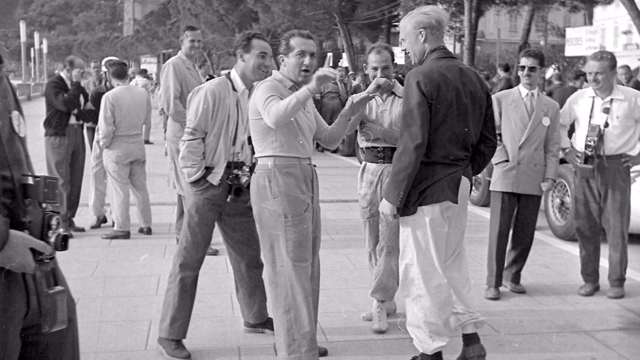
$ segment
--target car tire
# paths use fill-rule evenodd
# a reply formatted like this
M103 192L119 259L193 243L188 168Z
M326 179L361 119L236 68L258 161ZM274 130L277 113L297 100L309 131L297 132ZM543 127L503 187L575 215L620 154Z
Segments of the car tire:
M574 178L574 174L572 166L568 164L563 164L559 166L558 177L552 188L544 194L543 200L545 216L551 232L558 238L569 241L575 241L576 239L574 212L574 201L573 196L575 195Z
M469 200L473 205L485 207L490 204L490 188L491 178L490 174L491 170L490 165L480 173L472 178L471 194L470 195Z

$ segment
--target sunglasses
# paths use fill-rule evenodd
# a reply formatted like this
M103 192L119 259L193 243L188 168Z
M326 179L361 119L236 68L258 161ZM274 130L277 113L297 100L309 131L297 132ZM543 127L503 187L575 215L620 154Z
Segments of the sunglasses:
M539 69L541 67L537 66L531 66L519 65L518 67L518 71L523 72L526 70L531 73L536 73Z

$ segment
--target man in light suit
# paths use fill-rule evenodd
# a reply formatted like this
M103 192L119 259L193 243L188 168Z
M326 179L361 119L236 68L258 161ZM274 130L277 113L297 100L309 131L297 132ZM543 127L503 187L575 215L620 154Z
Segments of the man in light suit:
M558 127L559 105L537 88L541 72L545 65L544 54L537 49L526 49L521 53L517 72L520 79L520 85L512 89L501 91L493 96L494 115L499 142L499 146L492 160L494 167L491 186L491 210L487 272L487 288L484 297L490 300L498 300L501 296L499 288L503 283L503 269L507 280L504 284L511 292L521 294L527 292L520 282L521 274L532 245L538 213L543 192L551 188L557 174L560 137ZM507 263L505 268L505 254L511 228L513 229Z

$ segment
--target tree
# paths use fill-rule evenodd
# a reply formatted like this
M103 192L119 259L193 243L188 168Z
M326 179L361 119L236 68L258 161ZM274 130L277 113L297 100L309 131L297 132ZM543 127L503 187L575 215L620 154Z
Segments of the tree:
M628 13L637 31L640 33L640 10L637 5L635 1L631 0L620 0L620 1Z

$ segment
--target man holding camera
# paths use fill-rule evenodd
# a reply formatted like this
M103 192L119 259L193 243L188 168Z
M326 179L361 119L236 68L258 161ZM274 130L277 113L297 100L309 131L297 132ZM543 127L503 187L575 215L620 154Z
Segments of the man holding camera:
M186 336L195 298L199 272L211 241L215 222L219 225L233 271L236 285L236 293L244 322L245 331L258 333L273 332L273 321L267 314L265 289L262 277L263 267L258 236L250 202L248 185L250 180L253 157L249 136L248 113L248 98L254 82L261 81L270 74L272 63L272 51L265 36L256 32L244 32L238 36L234 48L237 61L233 69L225 76L211 80L193 90L187 102L185 133L181 140L179 162L184 177L185 211L184 224L168 281L160 323L158 342L164 354L172 358L189 359L191 355L182 342Z
M2 71L3 60L0 55L0 324L0 360L37 360L41 359L58 360L78 360L79 356L75 303L69 292L64 277L56 263L51 246L25 232L28 227L25 218L36 224L43 220L43 212L38 208L27 208L22 181L23 175L30 175L33 171L25 140L25 125L21 107L11 84ZM51 276L56 284L55 288L43 287L41 282L35 279L51 280ZM35 261L34 255L47 257L46 261ZM57 300L56 306L48 307L53 304L49 300Z
M617 61L613 53L606 51L597 51L588 57L585 70L590 88L579 90L570 97L561 111L560 121L563 128L561 134L567 134L567 129L572 123L576 126L571 141L570 161L575 165L575 191L574 202L576 229L580 252L581 272L584 283L578 290L578 295L591 296L600 290L599 279L600 243L603 234L609 246L609 261L607 298L616 299L625 297L624 286L628 257L627 245L630 216L630 168L640 163L640 91L616 84ZM569 147L568 138L563 136L565 148Z

